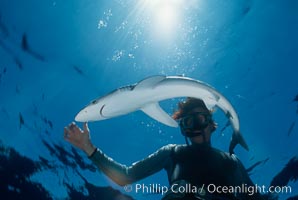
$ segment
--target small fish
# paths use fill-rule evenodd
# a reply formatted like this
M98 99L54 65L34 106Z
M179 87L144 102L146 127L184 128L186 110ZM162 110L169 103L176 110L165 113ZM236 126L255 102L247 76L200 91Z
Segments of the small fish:
M243 8L242 12L243 16L250 12L251 8L249 6L245 6L247 7Z
M12 56L16 64L21 71L23 68L22 64L19 59L15 54L15 52L4 43L1 39L0 37L0 47L4 50L10 55ZM6 73L6 70L5 71Z
M41 120L45 123L47 124L47 118L46 117L42 117L41 115Z
M295 125L295 121L293 121L288 131L288 136L290 136L290 134L291 134L293 130Z
M21 129L21 128L24 124L24 122L25 124L24 119L21 113L19 111L19 129Z
M29 51L29 46L27 41L27 37L26 34L23 34L22 39L22 45L21 46L24 51Z
M48 135L50 135L50 132L47 130L45 130L45 133Z
M27 36L28 35L24 34L23 33L21 46L24 51L28 53L32 56L41 61L45 61L45 58L36 52L32 50L29 46L27 38Z
M43 157L39 156L40 162L41 165L49 169L53 169L55 167L51 165L50 161Z
M294 97L293 101L297 101L298 103L298 93L295 98Z
M53 124L49 119L47 122L51 129L53 129Z
M253 169L259 165L264 164L269 160L269 157L265 159L257 162L253 164L253 165L246 169L247 173L251 172Z
M20 70L23 70L23 66L20 60L16 57L15 56L14 60L17 66Z
M45 117L41 117L42 121L46 124L49 125L50 128L53 129L53 123Z
M73 68L78 74L83 75L84 75L84 72L78 67L74 65Z

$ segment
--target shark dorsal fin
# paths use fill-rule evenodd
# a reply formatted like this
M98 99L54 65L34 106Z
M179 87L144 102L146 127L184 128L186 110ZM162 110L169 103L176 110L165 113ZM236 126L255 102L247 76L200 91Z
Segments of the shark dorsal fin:
M135 88L136 89L146 88L151 87L155 85L159 82L165 79L166 77L167 76L158 75L156 76L152 76L143 80L138 83L137 84Z
M178 127L178 123L172 118L160 107L158 103L150 103L152 104L148 104L142 108L141 109L142 111L152 118L166 125L173 127Z

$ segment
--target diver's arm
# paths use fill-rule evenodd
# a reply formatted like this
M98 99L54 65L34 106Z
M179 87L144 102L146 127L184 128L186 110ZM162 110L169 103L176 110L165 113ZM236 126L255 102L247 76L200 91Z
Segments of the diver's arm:
M98 167L102 171L110 178L115 182L120 185L124 185L132 183L151 175L159 171L164 168L170 157L171 152L174 145L168 145L163 147L154 153L150 155L146 158L140 161L134 163L130 166L123 165L115 161L111 158L106 155L98 148L90 158Z
M79 148L85 152L88 156L99 168L102 171L115 182L120 185L125 185L137 181L150 175L164 168L170 156L172 149L175 145L168 145L162 148L141 161L135 163L128 167L116 162L94 146L91 141L90 134L87 123L84 123L84 129L82 130L73 122L68 126L64 128L64 139L73 145Z

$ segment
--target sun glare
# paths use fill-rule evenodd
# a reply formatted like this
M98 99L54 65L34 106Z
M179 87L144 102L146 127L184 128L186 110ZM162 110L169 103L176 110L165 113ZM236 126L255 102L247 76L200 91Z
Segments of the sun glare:
M169 40L175 36L176 31L175 31L181 22L182 15L182 11L181 7L182 7L183 0L147 0L145 4L147 5L145 6L151 20L151 30L154 35L154 37L164 40L165 39Z
M155 43L160 44L169 44L174 42L179 36L183 34L181 31L185 30L189 24L187 22L189 13L192 8L196 8L200 5L201 0L140 0L135 6L134 10L132 11L133 15L131 16L137 16L137 22L142 23L141 26L146 28L147 33L149 33Z
M158 8L156 10L154 21L155 31L158 31L159 33L170 34L177 25L178 27L179 17L179 13L177 9L174 5L168 4L164 4L166 5L162 5Z

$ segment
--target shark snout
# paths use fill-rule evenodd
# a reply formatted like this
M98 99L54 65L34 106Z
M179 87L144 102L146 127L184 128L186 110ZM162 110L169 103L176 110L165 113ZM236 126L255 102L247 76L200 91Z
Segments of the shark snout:
M88 118L89 118L88 115L88 111L85 109L81 110L75 117L75 121L80 122L85 122L89 121Z

